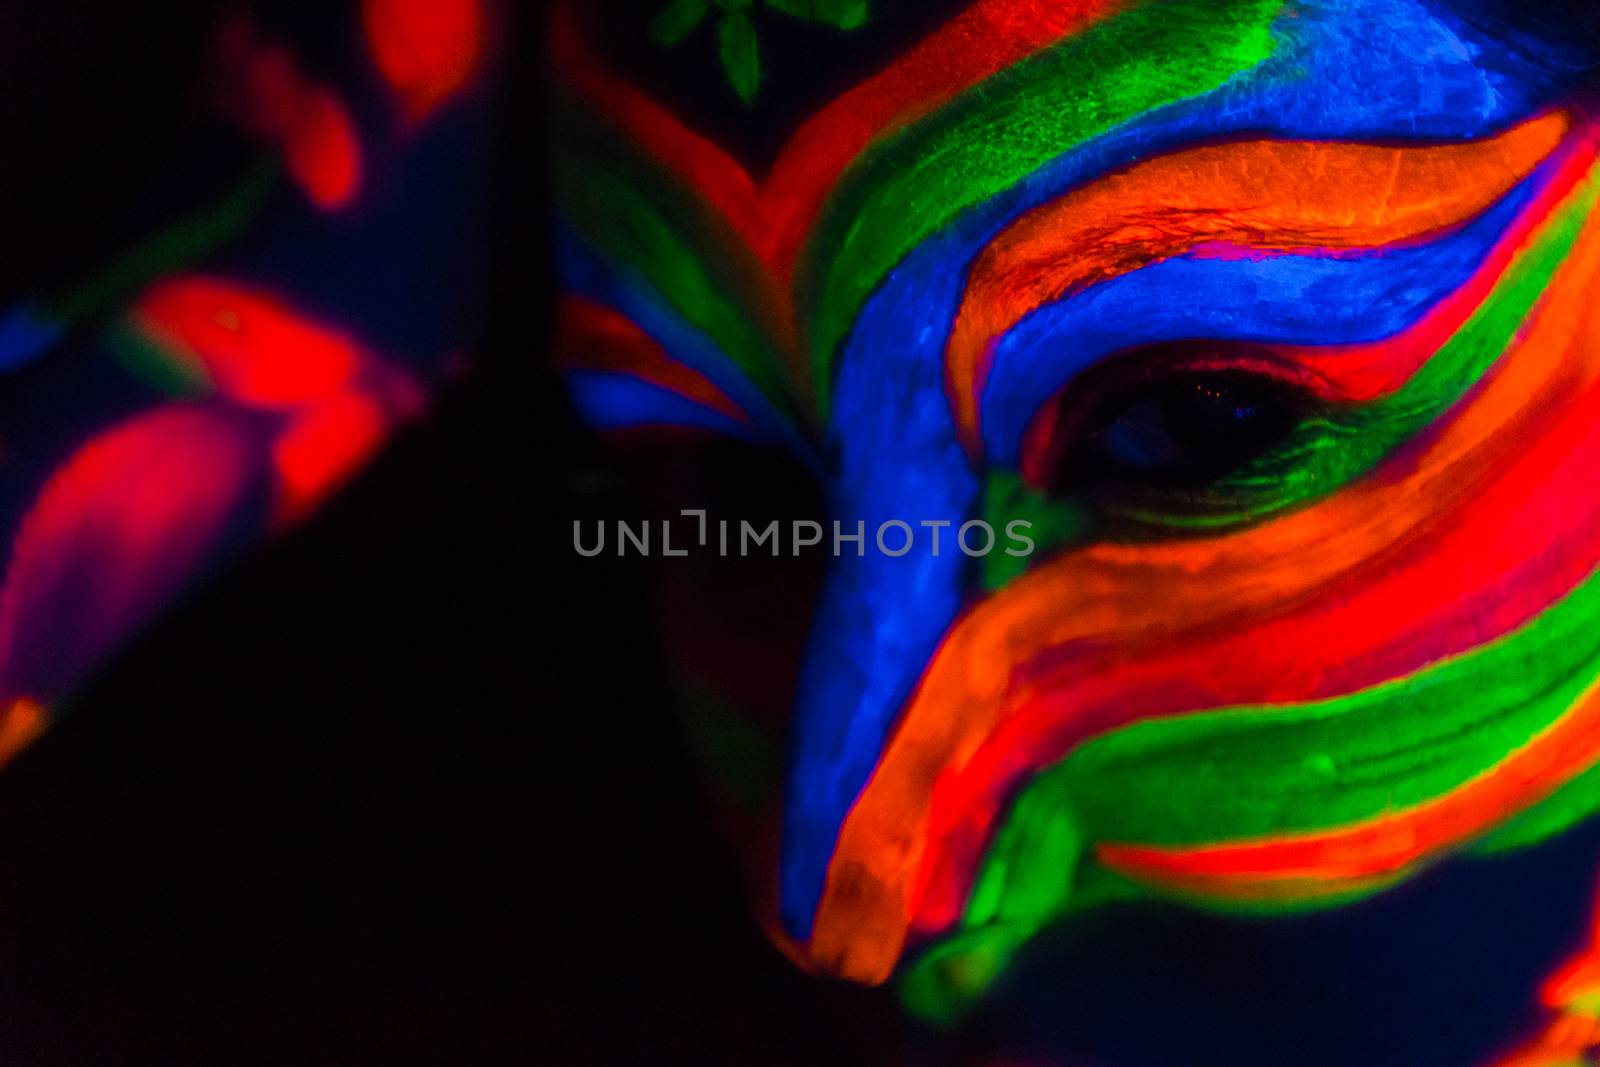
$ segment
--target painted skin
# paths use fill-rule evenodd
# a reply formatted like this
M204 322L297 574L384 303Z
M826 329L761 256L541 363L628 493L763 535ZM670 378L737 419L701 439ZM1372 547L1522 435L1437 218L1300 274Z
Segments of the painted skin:
M1482 1L985 0L926 28L912 48L800 127L760 178L606 64L594 25L559 15L554 36L566 360L578 401L600 425L683 423L790 450L821 475L840 520L1027 518L1041 537L1033 560L844 556L830 574L795 703L774 936L805 965L874 983L897 973L911 1007L934 1017L958 1014L1044 924L1122 896L1160 897L1252 913L1329 906L1381 890L1448 856L1526 847L1588 817L1596 802L1593 465L1595 134L1585 33L1556 16L1507 20ZM352 19L366 80L351 88L317 78L272 31L224 26L225 112L270 158L83 284L0 317L0 366L92 381L72 419L7 426L7 561L0 601L0 762L35 738L90 669L207 565L305 513L412 411L471 330L446 311L472 274L383 239L383 271L416 291L374 315L315 274L395 227L375 189L441 226L471 202L471 95L484 29L480 4L373 0ZM716 5L723 61L740 98L762 93L751 36L801 14L848 34L876 24L863 3ZM1597 970L1590 946L1539 991L1555 1020L1513 1062L1566 1063L1594 1044ZM1172 438L1180 409L1209 428Z
M1031 520L1041 549L1023 565L994 565L920 544L903 557L846 554L832 561L792 708L774 936L807 967L873 984L897 976L909 1006L928 1017L956 1017L1044 925L1111 899L1157 896L1252 913L1334 906L1390 887L1447 856L1526 847L1576 824L1600 805L1600 646L1594 642L1600 522L1584 485L1600 451L1600 326L1591 300L1600 270L1600 134L1582 34L1423 0L1234 3L988 0L970 6L804 123L757 176L607 64L603 37L572 8L556 13L556 200L567 307L562 350L581 406L598 426L698 425L792 449L821 474L831 518L871 528L888 519ZM1579 963L1544 995L1551 1010L1578 1012L1595 1000ZM1567 1018L1524 1055L1573 1055L1594 1033Z

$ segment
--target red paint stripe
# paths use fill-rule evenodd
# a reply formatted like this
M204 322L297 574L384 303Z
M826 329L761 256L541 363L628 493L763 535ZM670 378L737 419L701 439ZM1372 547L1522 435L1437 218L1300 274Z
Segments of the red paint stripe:
M274 293L218 278L183 276L161 282L146 293L131 311L132 321L174 359L187 361L205 374L221 395L241 405L286 416L270 451L278 485L273 518L279 525L300 519L371 457L397 422L421 409L422 391L401 368L384 363L346 332L298 312Z
M159 283L142 296L130 313L136 324L177 358L189 360L226 396L255 408L290 408L321 401L350 388L370 358L356 341L343 332L314 321L292 309L277 294L219 278L182 275Z
M1307 701L1348 693L1406 674L1428 661L1463 652L1523 625L1600 566L1600 548L1592 532L1600 527L1600 497L1582 491L1600 460L1600 391L1591 390L1583 403L1540 440L1540 426L1513 427L1508 434L1538 443L1491 488L1446 514L1402 552L1345 576L1298 611L1244 632L1131 645L1108 654L1102 649L1039 668L1022 683L1028 696L987 739L970 763L941 783L930 810L930 847L916 925L937 930L958 916L991 825L1017 782L1063 757L1078 742L1133 721L1217 707Z
M1400 389L1472 317L1531 238L1594 165L1600 146L1600 122L1585 125L1551 163L1542 188L1496 243L1469 280L1428 311L1415 325L1390 338L1374 343L1330 346L1271 344L1258 346L1263 359L1250 369L1267 376L1292 375L1293 385L1331 403L1371 403ZM1060 457L1052 447L1059 439L1060 398L1076 384L1069 381L1040 407L1023 434L1018 469L1034 486L1046 485L1051 468ZM1231 245L1216 251L1241 258L1264 258L1268 254ZM1249 365L1235 359L1220 365L1235 368ZM1302 250L1291 254L1315 254L1317 250ZM1195 349L1203 357L1204 347Z
M761 195L769 228L769 241L757 249L786 282L827 195L849 164L883 133L906 126L998 72L1129 7L1131 0L986 0L971 7L877 75L844 94L802 126L784 147L764 184Z
M240 17L223 26L218 42L219 63L227 80L223 103L240 126L278 149L291 176L317 208L333 210L348 206L359 193L363 169L363 152L355 122L340 97L325 86L305 76L288 49L262 38L251 21Z
M1498 448L1484 449L1460 478L1456 495L1394 552L1375 551L1369 563L1347 572L1290 611L1252 626L1237 617L1204 630L1096 649L1079 642L1017 667L1013 709L985 739L973 758L941 779L929 807L928 849L913 897L917 927L937 930L957 918L990 828L1018 781L1060 759L1078 742L1137 719L1245 704L1299 702L1349 693L1413 671L1427 662L1463 652L1525 624L1600 566L1600 496L1585 491L1600 460L1600 390L1576 368L1565 385L1584 390L1562 407L1538 401L1497 432ZM1504 359L1528 366L1559 366L1570 355L1527 344ZM1374 476L1378 488L1397 481L1417 456L1401 455ZM1591 314L1578 318L1570 344L1590 343L1595 321Z
M317 404L297 415L272 443L271 456L278 483L272 521L281 526L300 521L366 463L387 439L394 418L372 395L352 390Z
M145 411L95 435L55 470L36 497L16 532L0 593L0 708L23 696L50 705L182 587L248 505L263 473L260 430L235 414L207 405L172 404Z
M586 49L573 4L566 3L556 6L551 21L550 49L557 74L609 117L619 129L658 162L670 170L715 209L752 250L760 246L764 229L758 208L755 183L738 162L711 141L689 130L665 109L615 75Z
M1352 143L1259 140L1205 145L1154 157L1067 193L1012 220L974 260L946 346L946 387L962 441L975 455L981 451L981 402L999 341L1030 313L1098 283L1221 242L1264 252L1293 253L1313 241L1330 250L1379 249L1436 238L1478 216L1559 152L1571 136L1572 116L1558 110L1538 116L1492 138L1457 144L1405 147ZM1371 176L1393 172L1387 186Z
M366 39L375 64L399 99L409 120L424 120L472 78L483 50L484 14L479 0L363 0L362 13Z
M1573 133L1573 139L1552 164L1547 183L1495 246L1471 279L1428 312L1420 322L1392 339L1373 345L1323 346L1269 346L1269 350L1335 384L1346 402L1369 402L1397 390L1408 381L1471 316L1486 299L1510 263L1552 211L1584 178L1600 150L1600 123L1591 122Z
M879 136L916 120L995 73L1125 8L1133 0L981 0L881 72L845 93L800 127L781 152L766 180L760 184L733 158L611 72L585 48L572 3L558 6L552 22L552 50L559 74L604 111L630 137L712 204L786 288L799 252L827 196L849 164Z
M601 370L630 375L668 390L744 425L749 416L711 381L693 369L671 358L657 341L626 316L611 309L569 294L564 296L559 307L556 352L557 365L564 369Z

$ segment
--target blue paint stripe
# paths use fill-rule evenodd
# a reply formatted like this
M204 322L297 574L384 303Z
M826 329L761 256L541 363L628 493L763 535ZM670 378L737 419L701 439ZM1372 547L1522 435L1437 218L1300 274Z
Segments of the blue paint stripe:
M574 406L588 423L600 429L612 429L647 426L676 426L697 427L736 437L749 437L749 428L725 415L667 388L627 374L604 372L576 371L563 375Z
M1083 370L1113 354L1137 346L1192 339L1207 339L1307 345L1347 345L1379 342L1405 332L1468 280L1545 182L1538 175L1526 181L1473 223L1434 243L1358 258L1282 255L1255 260L1173 259L1120 276L1028 315L1000 340L980 404L985 445L991 462L1016 465L1025 428L1040 404Z
M967 211L907 256L866 302L836 364L831 441L838 467L833 484L836 515L864 515L911 500L920 485L934 494L917 508L924 512L972 498L975 478L956 449L946 407L942 425L929 413L942 404L942 353L969 262L1011 219L1090 179L1151 155L1226 136L1359 140L1478 140L1526 116L1570 83L1572 63L1507 60L1519 52L1548 58L1551 47L1531 40L1496 39L1413 0L1366 0L1348 5L1296 4L1296 16L1274 26L1280 45L1270 60L1212 93L1140 117L1094 142L1075 148L1005 192ZM782 848L782 915L793 936L808 938L840 826L867 782L904 701L962 600L965 570L947 561L910 581L906 568L846 562L834 578L844 588L825 597L795 719Z

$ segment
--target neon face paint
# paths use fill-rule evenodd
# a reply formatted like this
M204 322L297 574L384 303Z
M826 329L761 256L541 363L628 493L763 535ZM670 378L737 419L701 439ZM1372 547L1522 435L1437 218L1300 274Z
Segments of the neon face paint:
M844 555L830 563L788 729L774 936L807 965L870 983L901 975L909 1003L936 1017L960 1011L1042 925L1116 895L1155 895L1250 911L1326 906L1383 889L1434 861L1493 839L1524 844L1568 826L1591 810L1596 660L1585 634L1600 540L1583 485L1600 385L1600 326L1588 304L1596 279L1597 127L1581 48L1421 2L1374 0L1341 5L990 2L958 12L804 123L766 163L749 163L611 64L604 36L571 5L556 15L558 212L566 284L589 316L621 316L634 328L570 345L564 358L601 424L718 426L802 454L819 472L833 516L870 525L904 513L1034 519L1045 534L1038 557L999 568L921 549L893 559ZM631 376L641 388L599 392L599 374Z

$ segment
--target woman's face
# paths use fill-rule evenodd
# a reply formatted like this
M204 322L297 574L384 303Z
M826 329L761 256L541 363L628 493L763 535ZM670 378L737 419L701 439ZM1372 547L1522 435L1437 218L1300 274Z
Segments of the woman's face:
M940 1018L960 1012L1047 922L1112 900L1156 896L1250 914L1337 905L1390 887L1446 856L1526 846L1567 828L1600 804L1599 502L1590 489L1600 454L1600 232L1589 221L1600 190L1600 118L1588 93L1595 17L1464 0L992 0L897 12L893 4L666 4L638 15L567 5L554 17L556 230L563 283L561 352L575 402L596 426L619 430L674 496L650 551L606 528L603 552L689 553L658 560L681 677L733 769L712 776L759 821L770 798L778 847L749 846L775 887L773 934L808 967L873 984L896 975L913 1010ZM737 452L790 457L757 515L742 491L717 496ZM781 785L729 785L781 744ZM793 671L772 652L788 629L808 635ZM731 616L718 577L758 605Z

